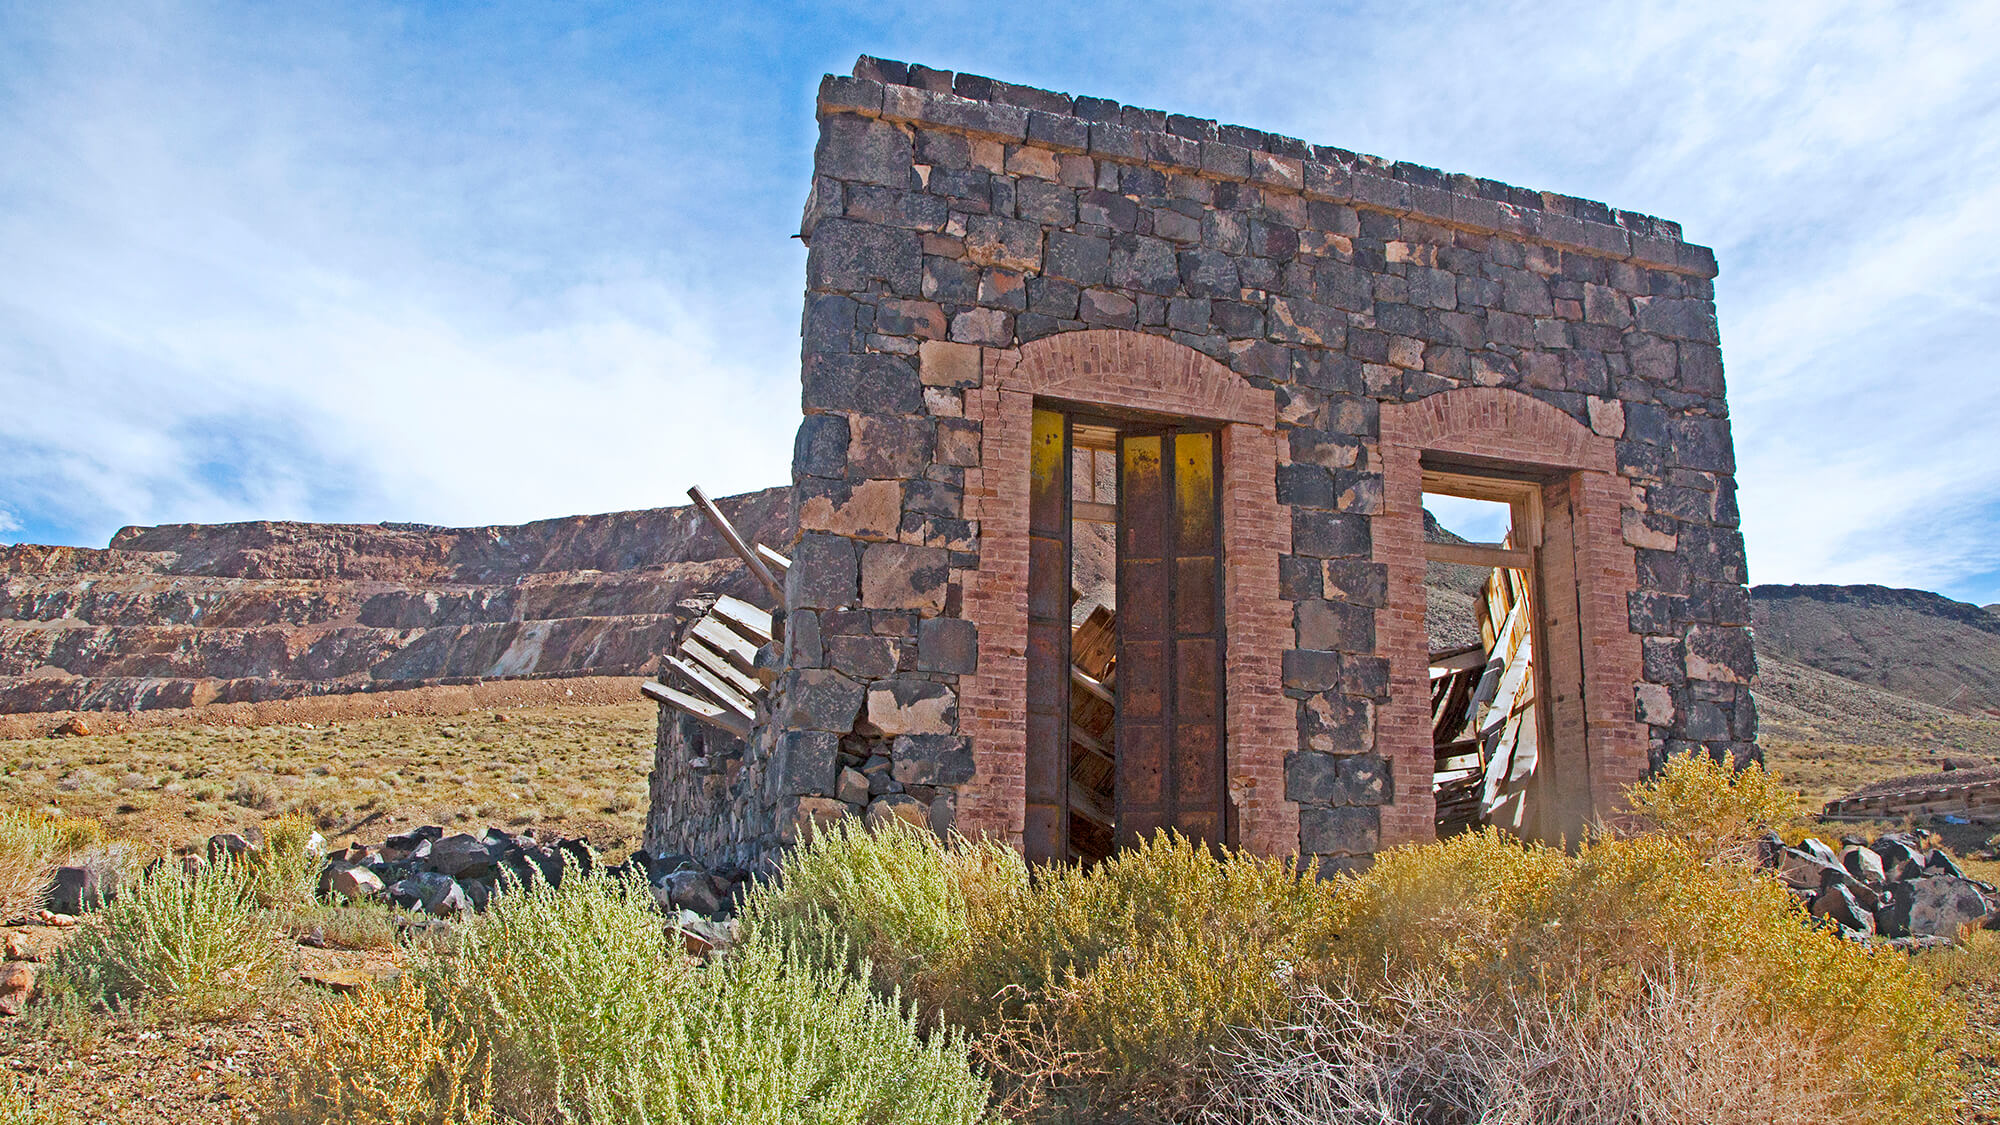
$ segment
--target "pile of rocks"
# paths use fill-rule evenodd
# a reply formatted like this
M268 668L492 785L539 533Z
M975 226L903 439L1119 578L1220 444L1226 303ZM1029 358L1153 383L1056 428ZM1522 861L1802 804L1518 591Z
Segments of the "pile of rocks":
M1762 840L1759 855L1765 867L1774 871L1815 916L1837 925L1848 935L1918 945L1957 940L1968 925L2000 929L2000 887L1966 877L1955 862L1923 832L1893 832L1871 841L1858 837L1844 837L1838 850L1810 836L1797 847L1788 846L1773 833Z
M589 874L598 860L583 838L538 839L533 833L514 834L494 827L477 836L465 833L447 834L443 827L430 824L390 838L375 846L356 844L328 855L317 886L321 897L339 901L385 900L404 908L443 918L483 910L509 881L525 886L541 882L556 887L569 872ZM689 911L709 919L724 915L746 873L733 871L711 874L686 856L651 856L635 850L627 860L608 869L612 876L643 875L662 909Z

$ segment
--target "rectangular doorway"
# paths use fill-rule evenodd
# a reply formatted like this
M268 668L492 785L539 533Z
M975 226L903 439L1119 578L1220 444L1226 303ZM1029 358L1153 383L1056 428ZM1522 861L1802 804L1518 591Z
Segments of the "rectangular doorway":
M1440 464L1424 460L1426 588L1437 832L1441 837L1481 826L1497 827L1526 839L1579 843L1591 806L1582 695L1583 667L1570 479L1491 465ZM1457 518L1434 519L1433 509L1458 512Z
M1164 829L1213 843L1229 843L1235 834L1225 774L1223 562L1221 546L1220 437L1215 427L1136 417L1114 417L1039 403L1034 413L1030 470L1025 851L1031 860L1093 862Z

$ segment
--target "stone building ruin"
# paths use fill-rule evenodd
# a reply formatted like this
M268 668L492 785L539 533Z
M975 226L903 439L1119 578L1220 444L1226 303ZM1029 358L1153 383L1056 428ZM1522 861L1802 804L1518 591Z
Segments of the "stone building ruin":
M820 86L815 171L801 232L809 247L802 333L803 418L793 460L795 522L753 720L733 731L664 707L648 849L752 866L821 818L886 815L1013 844L1037 860L1092 859L1160 828L1342 870L1385 848L1485 821L1533 838L1575 840L1590 819L1617 814L1622 789L1678 751L1743 762L1757 757L1750 614L1708 249L1684 242L1677 223L1214 122L866 57ZM1482 567L1481 643L1435 652L1425 631L1426 568ZM1426 493L1504 504L1512 530L1496 544L1426 541Z

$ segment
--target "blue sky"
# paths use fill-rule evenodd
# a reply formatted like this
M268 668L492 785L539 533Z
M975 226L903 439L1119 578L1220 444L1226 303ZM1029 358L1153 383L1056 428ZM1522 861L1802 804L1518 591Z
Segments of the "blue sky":
M808 183L817 79L865 52L1200 115L1664 215L1719 253L1718 295L1754 581L1917 585L1983 604L2000 600L2000 369L2000 4L1376 3L1330 5L814 4L743 7L604 5L80 5L0 0L0 540L101 544L124 524L276 518L471 524L671 504L695 481L720 494L784 482L798 404L796 335L804 251L792 237Z

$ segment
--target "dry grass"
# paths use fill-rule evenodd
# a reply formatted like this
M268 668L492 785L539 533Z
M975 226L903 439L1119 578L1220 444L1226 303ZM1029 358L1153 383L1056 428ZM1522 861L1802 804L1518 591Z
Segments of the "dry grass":
M421 988L407 975L390 986L366 989L348 999L322 999L313 1006L308 1033L288 1057L288 1064L264 1102L265 1118L274 1125L307 1125L334 1120L360 1125L486 1125L493 1120L491 1060L474 1067L484 1048L483 1040L430 1014Z
M1760 739L1767 766L1804 791L1813 809L1874 782L1939 771L1946 760L1987 763L1997 760L1993 751L1984 747L1966 752L1933 743L1910 742L1893 745L1860 744L1829 737L1766 736ZM2000 720L1966 720L1963 726L2000 728Z
M401 715L317 725L168 727L85 737L0 741L0 808L51 809L100 820L115 835L170 843L191 842L218 831L243 829L280 815L302 816L335 841L351 833L373 838L427 822L459 828L544 826L589 837L608 851L637 839L642 826L657 709L642 701L604 706L554 706L445 715Z
M1384 1122L1424 1121L1447 1125L1687 1125L1841 1125L1875 1120L1872 1108L1855 1102L1825 1073L1813 1042L1799 1035L1743 1035L1743 1020L1757 1005L1739 989L1672 970L1642 980L1634 1003L1608 1012L1572 997L1538 1001L1510 1015L1434 978L1408 978L1365 999L1309 991L1291 1026L1248 1032L1211 1088L1214 1100L1203 1115L1204 1125L1380 1125Z
M0 915L12 916L38 906L53 869L75 855L104 841L101 826L92 820L0 809Z

